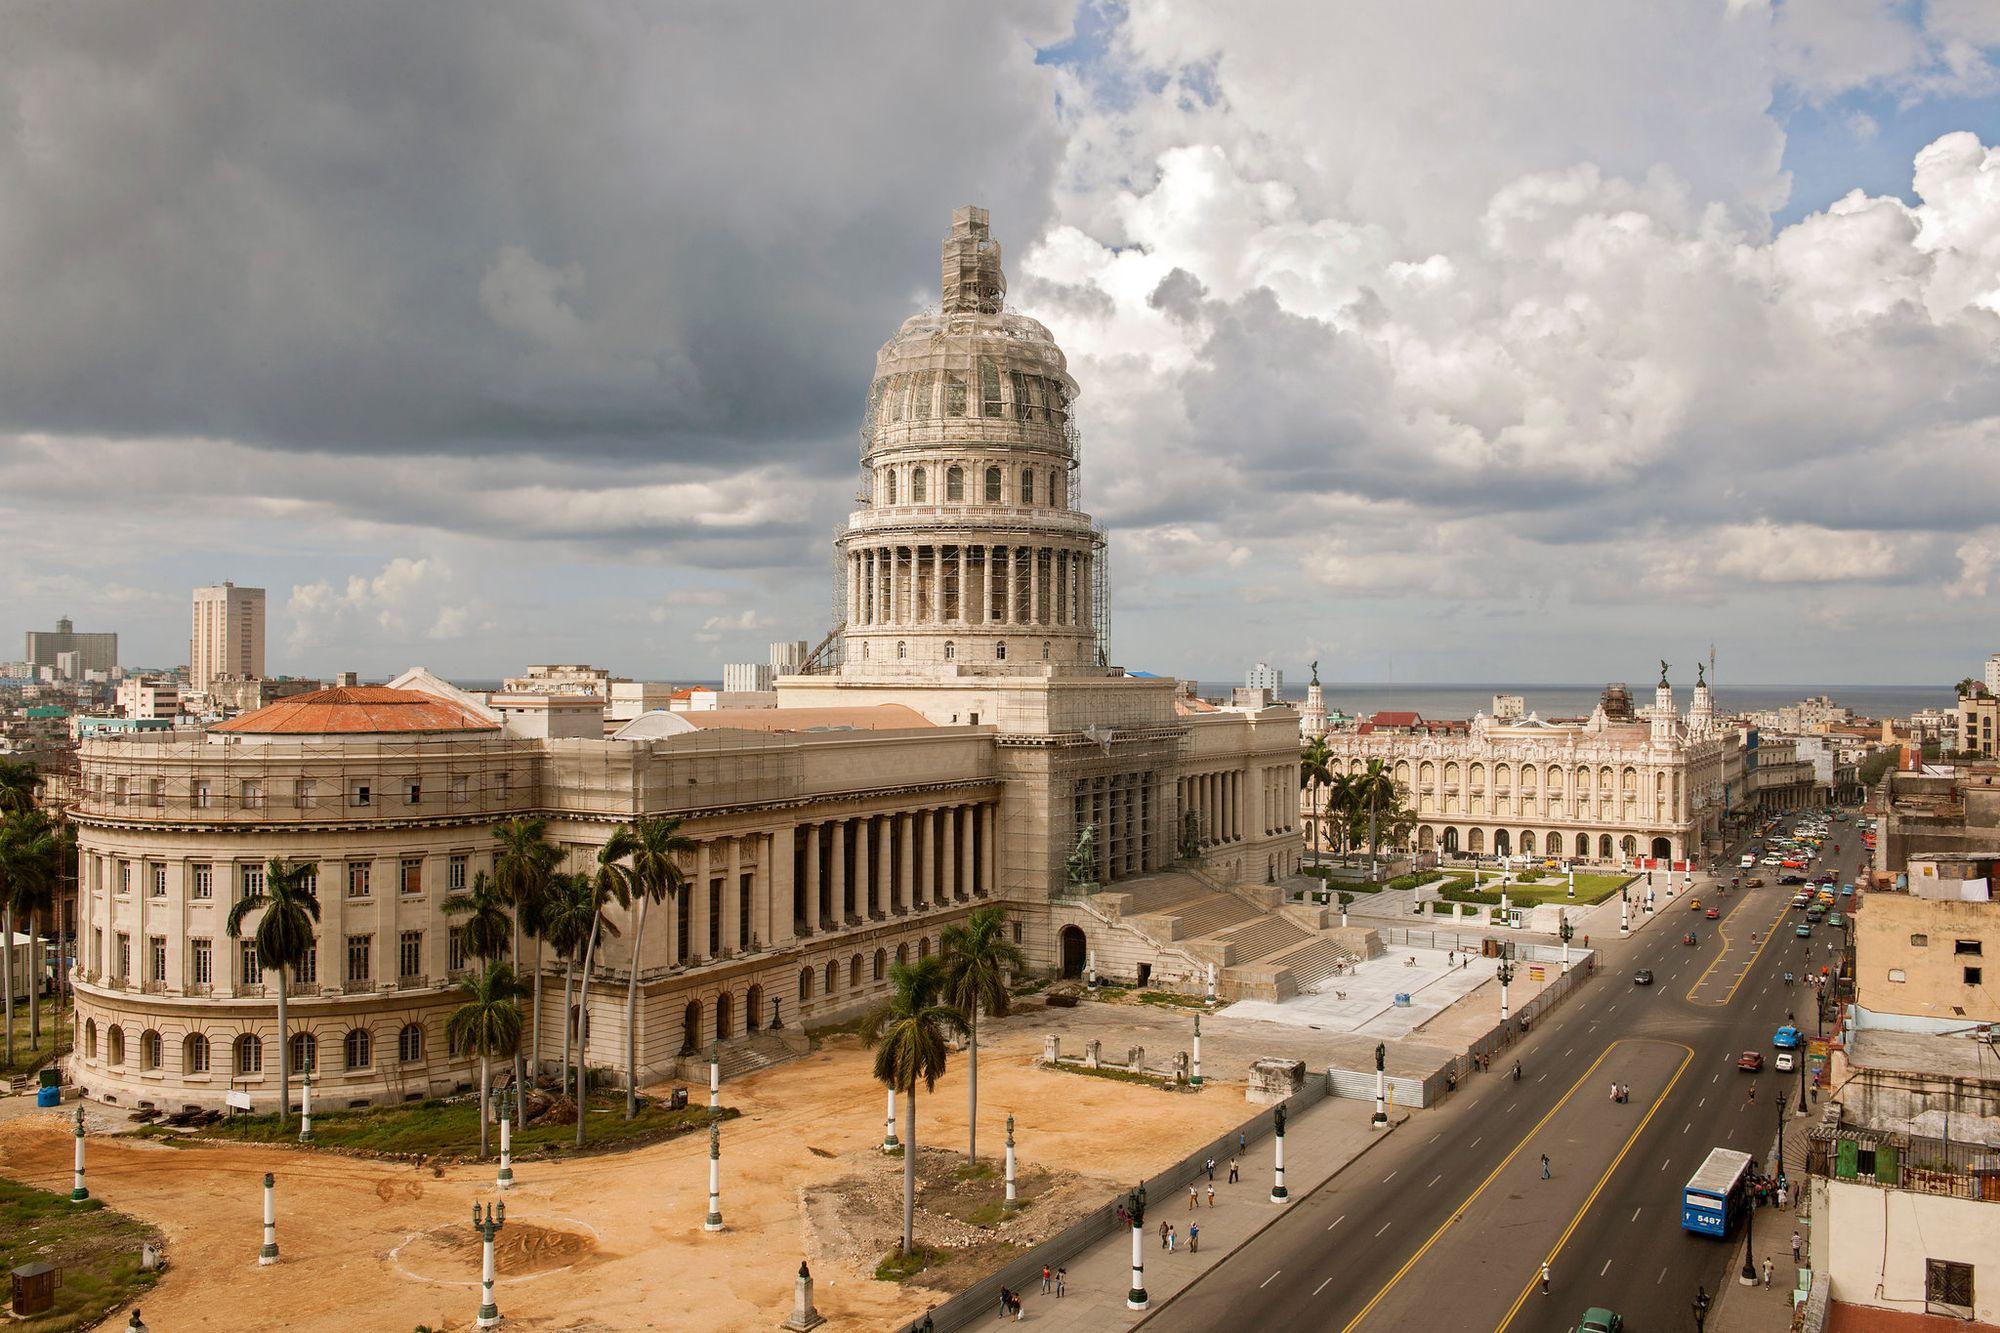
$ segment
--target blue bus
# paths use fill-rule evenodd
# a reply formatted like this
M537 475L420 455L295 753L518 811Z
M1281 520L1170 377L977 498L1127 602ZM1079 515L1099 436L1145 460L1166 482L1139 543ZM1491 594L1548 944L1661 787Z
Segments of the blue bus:
M1682 1215L1684 1230L1707 1236L1725 1237L1748 1204L1747 1174L1751 1158L1747 1152L1716 1147L1685 1186Z

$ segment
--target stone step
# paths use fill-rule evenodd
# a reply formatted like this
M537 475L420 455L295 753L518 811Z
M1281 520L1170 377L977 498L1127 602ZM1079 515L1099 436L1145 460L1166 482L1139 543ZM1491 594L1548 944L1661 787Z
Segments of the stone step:
M1269 955L1298 945L1310 939L1310 932L1280 916L1265 916L1249 924L1226 931L1216 938L1232 947L1233 964L1240 965L1264 959Z

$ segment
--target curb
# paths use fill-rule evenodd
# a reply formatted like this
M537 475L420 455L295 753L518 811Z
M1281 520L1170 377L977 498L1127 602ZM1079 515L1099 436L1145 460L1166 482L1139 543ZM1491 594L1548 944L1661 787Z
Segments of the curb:
M1221 1252L1215 1264L1166 1299L1150 1307L1142 1318L1129 1327L1140 1328L1198 1285L1237 1253L1289 1213L1291 1205L1281 1208L1275 1208L1268 1219L1247 1232L1227 1250ZM1400 1118L1392 1118L1386 1130L1375 1134L1355 1153L1310 1190L1295 1197L1291 1203L1296 1204L1312 1197L1383 1142L1387 1141L1411 1116L1406 1110ZM1329 1097L1328 1102L1343 1100Z

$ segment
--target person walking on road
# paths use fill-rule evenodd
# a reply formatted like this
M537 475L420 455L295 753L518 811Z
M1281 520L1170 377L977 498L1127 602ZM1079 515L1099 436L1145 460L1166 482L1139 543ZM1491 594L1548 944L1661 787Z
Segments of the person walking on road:
M1169 1237L1171 1229L1170 1224L1163 1220L1160 1224L1159 1232L1161 1247L1164 1251L1169 1248Z
M1198 1193L1197 1186L1191 1182L1188 1188L1188 1210L1192 1212L1197 1208L1198 1202Z
M1189 1229L1190 1253L1198 1252L1199 1230L1199 1223L1191 1223ZM1766 1286L1768 1284L1768 1272Z
M1793 1261L1796 1265L1800 1262L1802 1251L1802 1239L1800 1233L1795 1230L1791 1237L1791 1245Z
M1212 1182L1206 1186L1207 1201L1208 1206L1212 1208L1215 1202L1215 1192Z
M1066 1285L1066 1267L1059 1265L1055 1271L1055 1294L1058 1299L1064 1297Z
M1232 1157L1229 1166L1227 1179L1228 1183L1239 1183L1240 1179L1238 1159Z
M1044 1264L1041 1275L1041 1291L1044 1295L1049 1294L1051 1288L1052 1276L1051 1266Z
M1205 1168L1208 1181L1213 1182L1216 1164L1215 1159L1211 1156L1206 1159Z
M1773 1260L1767 1256L1764 1260L1762 1266L1762 1285L1767 1289L1771 1287L1773 1271Z
M1167 1247L1169 1252L1177 1252L1177 1247L1178 1235L1177 1231L1173 1226L1169 1225L1167 1238L1168 1242Z
M1545 1153L1540 1156L1541 1179L1546 1180L1551 1179L1550 1162L1549 1156Z
M1548 1263L1544 1262L1541 1267L1540 1276L1541 1293L1546 1296L1550 1293L1551 1273Z

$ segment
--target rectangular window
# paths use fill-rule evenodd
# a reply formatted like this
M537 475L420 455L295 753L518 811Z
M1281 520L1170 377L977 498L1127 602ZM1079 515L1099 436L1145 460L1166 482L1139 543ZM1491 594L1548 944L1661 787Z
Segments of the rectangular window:
M263 801L263 786L261 781L255 780L247 780L242 783L241 794L241 801L244 809L254 809L261 808Z
M363 983L370 980L372 973L371 953L372 949L372 935L350 935L346 942L346 981L350 983Z
M244 939L239 941L239 984L250 986L262 985L263 980L262 968L254 940Z
M150 781L149 803L152 808L163 808L166 784L164 779L156 778Z
M131 962L131 938L126 932L119 932L116 937L115 981L122 986L130 978Z
M1910 943L1912 947L1927 947L1928 943L1928 934L1914 933L1910 937Z
M1955 944L1954 954L1969 956L1982 956L1982 942L1977 939L1956 939Z
M166 940L164 936L148 936L148 981L155 983L164 983L167 975L167 955Z
M406 805L415 805L421 803L421 782L416 779L408 779L404 785L404 796Z
M371 862L350 862L347 866L347 897L351 899L368 898L371 892L370 880Z
M198 937L190 939L190 980L192 984L202 986L211 985L213 980L212 965L212 943L211 939Z
M115 780L114 795L115 803L122 806L128 803L128 793L129 779L121 775Z
M91 942L90 970L93 977L101 973L104 955L103 944L103 932L101 928L93 928Z
M241 875L239 898L247 899L262 893L265 886L265 867L261 864L241 866Z
M213 898L213 866L206 864L197 864L192 868L193 880L192 898L205 900Z
M352 785L350 797L351 805L358 808L370 806L372 799L371 787L365 783Z
M466 887L467 881L468 857L462 854L451 856L448 865L448 889L453 892L463 891Z
M510 775L504 771L494 775L494 786L497 796L504 800L508 796L510 789Z
M116 874L117 892L120 896L130 894L131 886L131 865L129 861L119 860L116 864Z
M1975 987L1983 984L1983 967L1969 966L1963 968L1964 984L1969 987Z
M1926 1259L1926 1312L1970 1319L1974 1311L1973 1265L1951 1261Z
M468 955L462 931L454 928L448 934L448 968L454 973L464 970L468 965Z
M318 872L317 863L302 865L298 868L302 871L302 887L305 893L317 898L318 890L317 876Z
M999 417L1003 415L1003 404L998 371L990 360L980 360L979 370L982 404L982 414L987 417Z
M466 775L460 774L451 776L449 790L450 801L455 804L466 802L468 795L468 779Z
M295 980L303 985L312 986L317 985L318 942L316 936L295 972Z
M405 858L400 861L400 891L405 896L421 894L423 890L422 875L423 862L421 858Z
M403 931L399 938L399 977L403 979L420 978L423 974L423 931Z
M195 782L194 793L194 803L197 808L206 809L212 807L212 784L208 781L203 780Z
M147 867L147 879L149 896L157 898L166 896L166 868L159 864L154 864Z
M314 801L314 782L309 779L299 779L294 782L294 807L302 810L312 808Z

